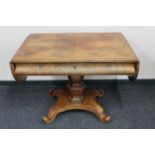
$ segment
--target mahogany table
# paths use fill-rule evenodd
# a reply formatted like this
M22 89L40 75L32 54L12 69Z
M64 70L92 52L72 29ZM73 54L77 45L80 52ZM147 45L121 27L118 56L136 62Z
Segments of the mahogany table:
M111 117L106 115L103 108L97 103L96 98L98 96L102 96L104 95L103 91L92 89L87 89L83 81L84 75L127 75L131 81L137 78L139 67L139 61L124 37L121 33L60 33L53 33L51 34L32 34L28 36L15 55L12 59L10 63L11 70L14 77L17 81L21 81L25 80L27 76L32 75L65 75L69 77L69 82L65 89L58 89L48 92L52 96L56 96L57 100L55 104L49 109L47 116L43 116L43 120L45 123L49 123L53 121L59 113L68 110L77 109L86 110L94 113L100 121L104 122L108 122Z

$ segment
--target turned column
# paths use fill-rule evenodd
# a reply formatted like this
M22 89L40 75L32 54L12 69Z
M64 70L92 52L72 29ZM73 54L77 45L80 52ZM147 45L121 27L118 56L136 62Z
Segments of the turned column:
M85 85L83 81L83 78L85 77L78 75L70 75L72 76L68 76L69 80L69 84L67 86L68 93L68 97L67 97L70 102L73 103L82 103L84 99L84 95Z

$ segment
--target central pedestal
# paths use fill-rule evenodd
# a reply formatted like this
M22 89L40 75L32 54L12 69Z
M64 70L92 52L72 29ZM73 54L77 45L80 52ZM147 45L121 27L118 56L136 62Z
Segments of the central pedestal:
M49 92L49 95L52 96L56 96L57 100L55 104L50 108L47 116L43 116L43 120L46 124L47 123L53 122L58 114L65 111L70 110L76 109L89 111L95 114L99 120L105 123L109 121L110 121L110 116L108 116L104 113L104 109L96 102L96 97L100 97L104 95L103 91L99 91L94 89L90 90L87 90L85 85L83 81L83 76L77 75L73 75L68 77L69 79L69 84L68 84L66 89L59 89L52 91Z

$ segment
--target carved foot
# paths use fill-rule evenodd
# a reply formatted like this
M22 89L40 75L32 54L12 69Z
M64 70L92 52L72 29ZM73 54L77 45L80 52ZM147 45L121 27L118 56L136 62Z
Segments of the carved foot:
M52 96L56 96L57 100L56 102L50 109L47 116L43 116L43 118L42 118L45 123L50 123L54 121L58 114L65 111L70 110L76 109L89 111L95 114L98 119L102 122L106 123L110 121L111 118L104 113L104 109L96 102L96 98L97 96L99 97L104 95L104 92L102 91L94 90L96 89L92 90L85 91L84 96L84 101L83 99L82 103L73 103L68 100L67 96L69 95L67 91L65 90L57 89L59 90L51 91L50 90L49 95Z
M93 89L95 90L92 90L86 91L86 95L85 104L89 107L86 107L86 110L94 113L99 120L104 123L106 123L110 121L111 119L111 117L106 115L103 108L99 105L100 104L96 102L96 97L103 97L104 95L104 91L102 90L98 90L100 91Z
M110 121L111 119L111 117L106 115L104 112L104 109L101 107L97 107L101 105L98 105L98 103L95 103L97 104L96 110L94 112L96 116L101 122L106 123Z
M71 109L70 106L68 106L66 102L65 104L63 103L64 104L57 102L50 108L50 109L47 116L43 116L42 119L45 123L52 123L55 119L59 113L66 111ZM65 103L65 100L64 101Z
M64 90L58 89L57 90L53 90L53 91L50 90L48 94L50 96L55 96L57 99L56 103L54 103L54 104L50 109L47 116L43 116L42 118L43 122L48 123L50 123L54 121L57 115L61 112L65 111L65 107L68 101L66 99L65 101L66 95L66 94Z
M51 123L55 120L54 119L50 118L47 117L49 116L43 116L42 118L43 122L45 122L47 124Z

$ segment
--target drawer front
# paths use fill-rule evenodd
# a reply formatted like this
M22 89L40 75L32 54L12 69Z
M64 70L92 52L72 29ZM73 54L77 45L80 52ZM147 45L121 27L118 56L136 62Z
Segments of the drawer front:
M43 64L15 64L15 74L18 75L68 75L72 74L89 75L134 75L135 73L135 67L134 63L57 63L51 64L45 63L41 63Z

